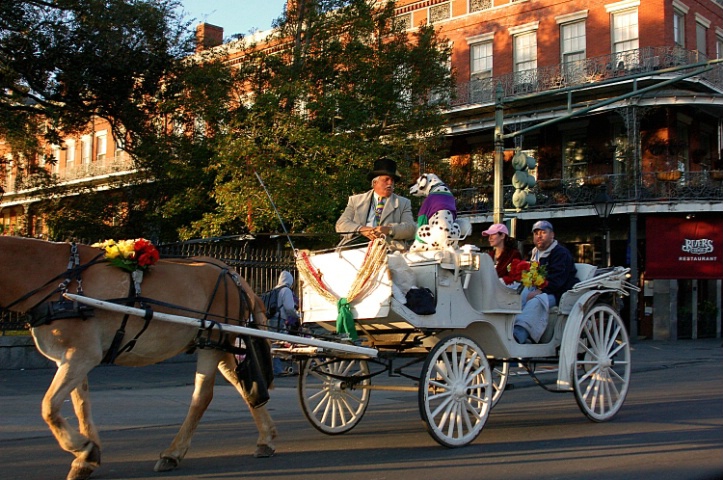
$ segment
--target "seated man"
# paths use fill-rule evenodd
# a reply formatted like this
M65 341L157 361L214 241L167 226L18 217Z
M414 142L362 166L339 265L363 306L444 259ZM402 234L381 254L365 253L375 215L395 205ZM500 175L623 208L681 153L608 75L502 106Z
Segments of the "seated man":
M351 196L345 209L336 224L336 232L344 234L339 246L348 245L360 235L372 240L385 235L387 243L395 249L402 250L406 249L406 242L414 238L417 226L414 220L410 200L394 193L394 186L401 178L398 172L396 162L387 158L381 158L374 163L374 169L368 174L368 178L371 183L372 189L364 193Z
M562 295L579 281L576 277L575 263L569 250L555 240L555 236L552 224L544 219L535 223L532 227L534 248L531 253L531 261L535 261L545 266L547 284L542 290L534 287L525 288L522 292L522 312L516 316L513 332L515 340L521 344L539 341L547 326L549 309L557 305Z

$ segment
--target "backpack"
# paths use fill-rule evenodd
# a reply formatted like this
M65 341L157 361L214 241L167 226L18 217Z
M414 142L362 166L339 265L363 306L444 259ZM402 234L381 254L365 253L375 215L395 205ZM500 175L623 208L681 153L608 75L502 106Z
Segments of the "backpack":
M266 310L266 315L267 319L274 318L277 314L279 309L278 306L278 298L279 292L282 287L276 287L260 295Z

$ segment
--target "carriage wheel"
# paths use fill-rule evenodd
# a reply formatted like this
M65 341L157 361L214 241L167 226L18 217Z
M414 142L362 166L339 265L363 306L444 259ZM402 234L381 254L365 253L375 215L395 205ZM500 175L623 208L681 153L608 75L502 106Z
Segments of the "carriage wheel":
M370 374L366 360L350 359L332 359L321 357L313 357L303 361L300 375L298 393L303 413L309 421L317 430L330 435L346 433L356 426L363 416L368 405L370 397L370 389L357 389L352 382L343 378ZM368 378L358 383L362 385L370 385L372 381Z
M459 447L469 444L480 434L491 408L494 389L492 382L492 372L486 357L480 346L471 338L459 335L447 338L434 347L426 358L420 380L418 400L421 415L431 436L440 444L447 447Z
M491 363L492 373L493 394L491 407L494 407L500 399L506 387L509 377L509 369L510 367L509 362L503 361L498 362L494 361Z
M631 373L631 355L629 339L623 323L618 313L608 305L598 304L588 311L583 321L578 338L578 353L573 372L574 391L576 400L583 413L590 419L597 422L609 420L614 417L623 404L628 391Z

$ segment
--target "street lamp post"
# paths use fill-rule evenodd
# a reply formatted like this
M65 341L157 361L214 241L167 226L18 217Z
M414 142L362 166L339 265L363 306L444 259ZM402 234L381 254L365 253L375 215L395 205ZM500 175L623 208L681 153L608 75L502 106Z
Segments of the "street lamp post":
M611 265L610 250L610 231L608 221L608 219L614 208L615 202L607 193L607 189L605 189L596 196L593 202L593 206L599 218L602 220L605 233L605 243L604 260L605 266L610 267Z

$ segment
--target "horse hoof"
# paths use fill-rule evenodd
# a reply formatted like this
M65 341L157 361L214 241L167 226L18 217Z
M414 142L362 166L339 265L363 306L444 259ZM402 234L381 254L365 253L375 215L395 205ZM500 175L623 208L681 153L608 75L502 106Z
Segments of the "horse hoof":
M180 462L180 461L174 458L170 457L161 457L157 462L154 468L154 472L164 472L173 470L177 468Z
M275 449L267 445L259 445L261 446L257 446L257 448L253 455L256 458L268 458L273 456L275 452Z
M67 475L66 480L87 480L91 475L94 469L86 466L81 467L77 467L73 466Z

